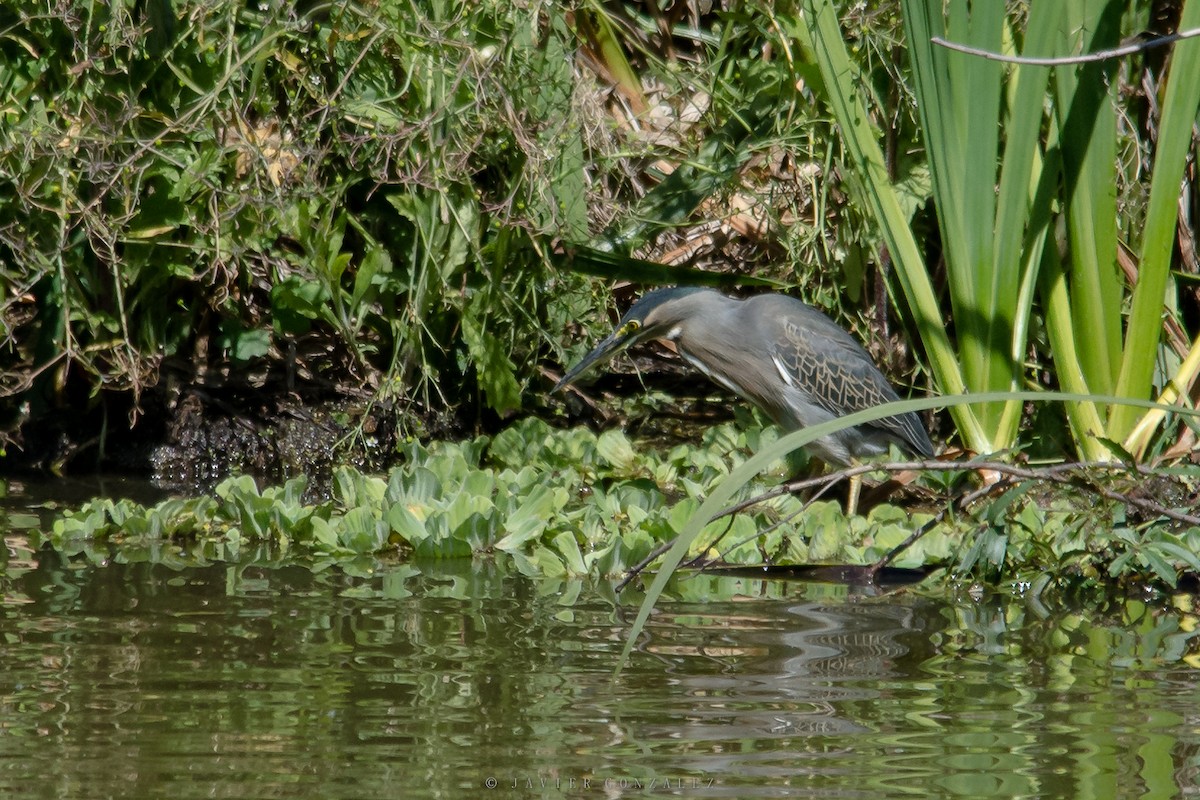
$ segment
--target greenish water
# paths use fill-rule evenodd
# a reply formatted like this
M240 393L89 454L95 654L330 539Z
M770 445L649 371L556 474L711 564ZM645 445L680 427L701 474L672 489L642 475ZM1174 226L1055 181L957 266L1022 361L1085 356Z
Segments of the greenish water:
M9 535L0 622L0 796L7 798L207 798L712 797L1171 797L1194 794L1200 760L1200 706L1191 615L1129 603L1108 617L1001 598L945 604L906 594L863 598L840 586L704 577L677 583L675 597L661 603L645 639L615 685L611 676L634 607L617 608L595 587L525 580L484 567L396 567L363 576L293 567L215 565L177 570L145 564L95 566L25 547L23 537Z

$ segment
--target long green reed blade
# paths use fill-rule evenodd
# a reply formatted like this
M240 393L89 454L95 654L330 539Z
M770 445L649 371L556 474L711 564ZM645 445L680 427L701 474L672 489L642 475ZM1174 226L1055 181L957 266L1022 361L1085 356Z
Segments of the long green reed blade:
M1066 274L1056 248L1048 247L1043 250L1043 264L1040 271L1041 297L1045 315L1046 329L1055 363L1059 385L1068 392L1085 395L1089 392L1080 364L1078 340L1088 338L1080 322L1072 313ZM1092 401L1067 402L1064 408L1073 439L1082 457L1088 460L1107 460L1111 456L1098 437L1106 437L1105 427L1097 408Z
M1176 205L1200 98L1200 39L1181 40L1174 45L1162 109L1149 201L1140 254L1139 277L1134 293L1116 394L1133 398L1149 397L1161 330L1162 305L1169 275L1177 214ZM1138 411L1121 405L1113 409L1110 419L1110 437L1123 440L1137 423ZM1179 31L1200 27L1200 1L1186 0L1180 17Z
M550 252L549 260L558 269L615 280L619 279L647 285L699 285L719 287L746 286L758 286L774 288L785 288L780 282L756 276L721 273L653 262L606 250L573 244L566 244Z
M607 10L600 3L592 3L589 8L583 8L576 12L575 23L580 34L592 45L596 57L639 113L647 104L642 88L641 78L626 57L624 48Z
M1010 388L1012 368L1007 362L1007 341L1017 276L996 264L992 257L996 212L997 155L1000 151L1000 130L1008 127L1002 107L1004 66L996 62L960 53L947 52L948 78L962 77L967 89L965 128L946 132L950 136L962 136L964 163L952 165L963 184L960 192L964 202L960 230L967 239L967 261L956 268L967 271L975 285L970 301L975 307L988 309L980 339L989 350L989 370L998 369L999 376L985 378L984 386L997 389ZM1002 34L1006 19L1002 7L993 12L984 4L973 4L970 16L970 44L992 51L1002 50ZM968 13L966 0L951 5L962 14ZM1002 355L998 364L992 365L993 354Z
M1049 68L1021 64L1013 69L1006 99L1009 109L1004 156L1001 162L993 246L993 293L1001 293L1000 276L1019 275L1016 304L1011 315L1010 362L1021 365L1027 350L1032 312L1042 251L1053 223L1052 202L1057 184L1057 173L1045 174L1041 134ZM1057 38L1062 6L1060 0L1033 0L1030 6L1022 51L1026 55L1047 55L1052 53ZM1022 409L1017 403L1007 403L998 430L1006 432L1018 430Z
M994 251L997 232L997 164L1001 128L1005 126L1002 89L1005 68L998 62L942 48L932 42L933 36L944 37L991 52L1001 49L1006 21L1004 4L970 4L964 0L953 0L945 5L917 0L903 0L902 6L918 104L932 176L964 382L973 391L1012 389L1019 379L1019 363L1013 360L1014 315L1022 284L1019 259L997 264ZM975 411L993 447L1004 448L1014 440L1019 415L1004 404L984 406ZM1005 221L1016 228L1015 237L1023 236L1028 212Z
M1021 64L1014 69L1010 82L1011 87L1004 156L1001 163L992 258L996 266L992 288L993 293L1002 291L999 276L1003 274L1023 274L1028 272L1031 252L1034 266L1051 219L1049 200L1038 197L1037 189L1042 179L1041 130L1049 68ZM1048 55L1053 51L1062 7L1061 0L1035 0L1031 3L1023 50L1025 55ZM1027 336L1017 333L1017 326L1024 323L1029 311L1022 301L1015 309L1011 357L1016 361L1023 358Z
M1108 394L1114 390L1120 361L1122 288L1117 269L1117 118L1111 94L1115 61L1088 63L1077 68L1064 66L1056 69L1056 107L1060 121L1062 161L1070 248L1070 321L1081 335L1076 336L1078 364L1089 390ZM1068 41L1067 51L1094 52L1111 46L1119 40L1122 4L1110 3L1100 7L1082 0L1060 0L1064 8L1063 31Z
M851 164L860 176L860 184L896 267L897 275L911 309L937 384L943 392L959 393L965 390L958 356L949 340L921 251L916 242L895 189L890 180L879 142L880 132L872 124L864 99L863 82L848 55L833 4L827 0L803 0L804 18L799 20L781 17L776 20L782 29L795 38L820 70L827 99L837 120ZM992 439L969 406L956 406L950 410L960 435L968 446L981 452L993 451Z

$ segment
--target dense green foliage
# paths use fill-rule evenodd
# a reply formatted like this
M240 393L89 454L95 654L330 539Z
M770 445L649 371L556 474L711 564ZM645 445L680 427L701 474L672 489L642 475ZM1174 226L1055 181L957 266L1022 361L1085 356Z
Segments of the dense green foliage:
M704 16L702 28L670 45L636 7L389 1L374 6L156 2L144 3L12 3L0 10L0 176L0 296L5 334L0 359L4 396L27 407L4 430L107 402L173 386L328 387L398 399L407 431L461 408L467 421L528 407L539 394L538 361L581 338L574 322L599 318L607 303L580 274L671 282L700 274L651 270L626 258L630 251L651 255L679 247L679 227L726 218L718 244L692 248L698 261L725 271L732 255L745 271L803 285L802 295L852 321L882 299L866 276L871 257L869 229L833 180L840 149L831 123L799 90L795 63L769 55L781 42L773 21L756 6ZM854 22L864 58L878 59L898 23L894 15ZM552 238L611 250L556 263ZM893 371L910 367L902 349L879 347ZM879 60L878 80L890 82L890 61ZM619 99L603 94L612 78L620 80Z
M573 98L572 36L560 12L505 3L337 5L162 2L146 3L14 3L0 11L0 174L7 178L0 202L0 256L6 340L0 363L9 393L33 401L33 415L65 402L68 388L142 391L156 382L166 361L202 384L207 368L232 368L235 381L253 365L298 358L313 373L341 381L357 374L426 409L452 406L451 397L480 390L485 405L502 413L515 409L534 365L527 357L580 312L566 290L580 282L551 274L529 235L535 231L584 238L588 229L584 159L592 160Z

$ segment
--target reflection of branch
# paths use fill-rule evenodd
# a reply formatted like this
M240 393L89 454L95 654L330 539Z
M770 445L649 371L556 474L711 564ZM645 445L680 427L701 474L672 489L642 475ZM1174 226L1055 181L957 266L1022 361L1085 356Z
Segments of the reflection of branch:
M940 37L931 37L930 41L934 44L959 52L1001 62L1037 66L1052 66L1088 63L1121 57L1172 43L1184 39L1200 36L1200 27L1114 48L1076 56L1048 57L1013 56L976 48L947 40Z
M1141 509L1149 513L1193 526L1200 526L1200 516L1174 510L1148 498L1132 496L1088 480L1081 473L1087 470L1102 470L1108 472L1131 472L1141 476L1150 476L1156 473L1147 466L1108 462L1082 462L1055 464L1042 467L1021 466L997 461L973 460L962 461L928 459L905 462L858 464L817 477L787 482L717 513L710 521L735 514L779 496L818 486L824 487L822 491L837 481L873 472L899 473L913 471L988 471L1003 475L1002 479L960 495L869 569L873 577L901 553L940 523L953 511L964 511L979 500L1021 480L1033 480L1068 486ZM677 538L659 545L645 558L631 568L615 590L619 592L676 542Z

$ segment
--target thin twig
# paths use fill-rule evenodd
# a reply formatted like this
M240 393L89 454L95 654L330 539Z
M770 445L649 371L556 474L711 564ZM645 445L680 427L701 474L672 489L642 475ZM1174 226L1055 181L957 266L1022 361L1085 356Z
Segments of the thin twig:
M659 557L668 551L678 539L678 536L668 541L661 544L652 551L642 560L628 570L626 575L616 586L614 590L618 594L624 588L648 566Z
M1063 473L1075 473L1087 470L1126 471L1146 476L1154 473L1149 467L1116 462L1078 462L1049 465L1042 467L1024 467L1003 462L976 460L963 461L928 460L854 465L815 479L787 483L744 501L719 513L714 519L729 513L733 513L797 489L804 488L827 480L831 482L876 471L895 473L910 471L990 471L1023 479L1048 481L1061 484L1071 484L1076 478ZM1200 525L1200 517L1171 509L1146 498L1132 497L1116 491L1089 484L1086 488L1110 499L1117 500L1190 525Z
M978 500L996 491L1008 488L1014 482L1012 477L1005 477L999 481L958 496L952 503L941 509L929 520L869 568L868 573L870 580L874 582L879 572L897 557L944 520L952 511L963 512Z
M959 52L999 62L1036 66L1056 66L1088 63L1117 58L1173 43L1180 40L1200 36L1200 27L1118 47L1075 56L1053 57L1014 56L994 52L950 41L940 37L930 37L931 43Z
M790 480L764 493L738 503L717 513L712 519L718 519L724 516L736 514L752 506L783 495L793 494L803 490L815 487L821 487L809 502L816 500L823 495L835 484L844 478L872 471L859 465L854 467L850 467L843 470L803 479Z

